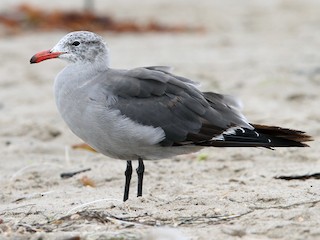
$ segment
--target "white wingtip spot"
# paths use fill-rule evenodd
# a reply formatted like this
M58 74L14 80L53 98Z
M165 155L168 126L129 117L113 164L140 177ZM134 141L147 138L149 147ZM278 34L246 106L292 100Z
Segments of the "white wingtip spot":
M239 127L232 127L230 128L229 128L226 130L221 134L212 138L211 140L225 140L224 136L222 135L233 135L237 132L235 131L238 130L242 131L242 133L245 133L245 130L243 128Z
M210 140L224 141L225 139L223 135L221 134L219 135L214 137Z

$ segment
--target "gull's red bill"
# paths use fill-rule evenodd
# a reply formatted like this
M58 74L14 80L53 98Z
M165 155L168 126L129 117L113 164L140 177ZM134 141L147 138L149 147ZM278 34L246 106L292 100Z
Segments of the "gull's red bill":
M63 55L63 52L52 52L49 50L44 50L46 51L42 51L38 53L31 57L30 62L31 64L36 63L42 62L42 61L54 58L58 58L62 53Z

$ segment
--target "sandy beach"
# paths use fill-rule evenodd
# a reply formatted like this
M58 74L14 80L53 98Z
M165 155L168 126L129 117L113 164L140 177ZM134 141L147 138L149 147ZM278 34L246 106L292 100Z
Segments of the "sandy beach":
M308 148L277 149L207 148L198 153L157 161L145 161L144 196L136 199L136 174L132 178L130 198L126 203L122 202L126 161L115 160L93 152L72 149L71 145L82 143L67 127L59 115L54 102L53 81L56 75L66 64L58 59L30 66L29 61L32 55L42 50L49 49L64 35L66 31L36 32L29 31L9 36L0 25L0 53L2 57L0 74L0 239L180 239L204 240L211 239L320 239L320 179L296 180L287 181L274 178L281 175L302 175L320 172L320 112L319 108L320 98L320 2L316 0L304 0L240 1L233 0L219 1L120 0L116 1L95 1L95 8L99 14L110 14L118 19L130 19L142 23L152 19L164 24L180 24L203 27L205 31L185 33L120 33L101 32L111 50L111 66L115 68L130 68L153 65L166 65L174 67L174 72L201 83L201 89L234 95L241 99L244 105L243 112L252 123L273 125L302 130L313 136L314 140ZM41 0L32 0L27 2L46 10L56 8L81 9L83 4L78 1L49 1L44 7ZM92 170L63 180L59 174L88 168ZM0 2L0 10L4 11L23 1L4 1ZM89 179L95 186L84 186L84 179Z

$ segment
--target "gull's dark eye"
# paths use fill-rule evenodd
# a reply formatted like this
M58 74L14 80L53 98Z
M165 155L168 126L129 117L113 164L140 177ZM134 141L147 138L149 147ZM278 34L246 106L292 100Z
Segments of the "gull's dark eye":
M79 41L75 41L71 44L74 46L76 46L80 45L80 42Z

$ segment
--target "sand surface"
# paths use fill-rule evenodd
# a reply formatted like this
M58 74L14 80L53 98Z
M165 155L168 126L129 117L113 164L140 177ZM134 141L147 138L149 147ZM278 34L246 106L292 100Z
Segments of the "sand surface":
M202 26L208 30L202 33L166 34L125 34L103 33L111 49L113 67L124 68L152 65L169 65L174 67L176 72L202 83L202 89L235 95L242 99L244 106L244 113L251 122L276 125L304 130L315 138L308 149L280 149L273 151L262 149L206 149L199 153L153 162L147 162L143 198L136 198L136 178L134 174L131 190L130 201L122 202L125 162L112 159L87 151L71 149L71 145L82 142L69 131L56 110L52 91L53 79L66 63L56 60L34 65L29 64L30 57L38 51L51 48L66 32L59 31L49 33L29 32L14 36L0 35L0 53L1 57L0 80L0 239L65 239L78 236L82 239L190 239L198 240L221 239L320 239L320 183L317 179L288 181L273 179L279 175L292 175L320 172L319 148L320 124L320 0L244 1L228 0L224 1L175 1L165 0L141 1L95 1L98 12L111 14L121 19L131 19L143 22L152 19L165 23L181 23L196 26ZM27 1L44 8L82 8L80 1L48 1L44 7L42 1ZM85 169L93 169L68 179L60 179L60 173ZM0 3L0 10L7 9L21 1L4 1ZM85 176L95 182L95 187L83 186L81 180ZM206 160L198 160L207 155Z

